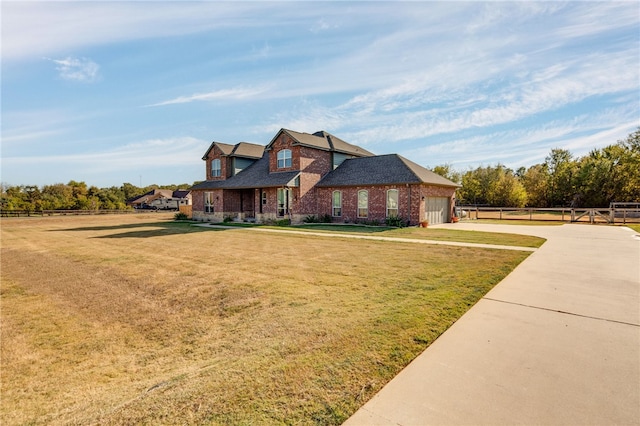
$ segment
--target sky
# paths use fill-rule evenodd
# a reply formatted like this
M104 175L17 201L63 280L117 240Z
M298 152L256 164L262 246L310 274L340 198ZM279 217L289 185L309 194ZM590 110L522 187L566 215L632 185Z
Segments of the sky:
M428 168L446 164L459 171L499 164L515 169L542 163L553 148L568 149L576 158L625 138L640 126L640 1L393 2L389 1L188 2L180 1L70 2L1 1L1 182L8 185L46 185L76 180L100 187L119 186L126 182L139 186L190 183L205 179L204 154L212 142L268 144L281 128L310 133L322 130L377 154L397 153Z

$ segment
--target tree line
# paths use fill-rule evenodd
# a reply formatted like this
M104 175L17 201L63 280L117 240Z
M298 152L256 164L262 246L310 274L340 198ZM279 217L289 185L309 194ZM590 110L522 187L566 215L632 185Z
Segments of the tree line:
M27 185L9 186L2 183L2 191L0 197L0 209L11 211L17 210L30 212L46 210L126 210L131 208L126 201L134 199L154 189L168 189L173 190L189 188L193 185L187 184L158 186L154 184L146 187L139 187L129 183L125 183L121 186L113 186L106 188L99 188L95 186L88 186L85 182L72 180L66 184L60 183L39 187L34 185Z
M461 185L456 194L459 203L464 204L509 207L608 207L613 202L640 203L640 128L625 139L600 149L593 150L586 156L575 158L569 150L553 148L543 163L512 170L501 164L494 166L483 166L463 172L455 171L448 165L434 167L433 171Z

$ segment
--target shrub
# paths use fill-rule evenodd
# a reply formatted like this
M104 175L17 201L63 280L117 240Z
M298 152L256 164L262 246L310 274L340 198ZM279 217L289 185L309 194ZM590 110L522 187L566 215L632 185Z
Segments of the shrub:
M400 217L396 216L390 216L385 219L386 226L387 225L393 227L398 227L400 228L405 226L404 222Z
M304 223L320 223L320 219L318 218L314 215L307 215L303 220Z
M329 214L324 214L326 215L322 215L319 219L319 222L322 223L332 223L333 220L331 215Z
M189 220L189 218L187 214L182 212L177 212L179 213L175 213L174 218L174 220L178 221L179 220Z
M289 226L291 222L290 219L283 219L275 221L275 225L278 226Z
M225 218L224 216L223 223L228 223L233 221L233 218L230 216L226 216Z

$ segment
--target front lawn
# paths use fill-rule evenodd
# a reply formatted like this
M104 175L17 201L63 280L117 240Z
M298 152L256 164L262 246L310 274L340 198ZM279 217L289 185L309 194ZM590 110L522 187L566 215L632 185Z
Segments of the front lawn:
M428 245L398 242L343 239L205 228L156 219L153 215L11 219L2 221L1 330L1 424L339 424L346 419L524 259L528 252ZM415 228L382 231L388 235L435 239L440 230ZM492 236L478 232L473 242L492 240ZM464 238L450 233L447 238Z

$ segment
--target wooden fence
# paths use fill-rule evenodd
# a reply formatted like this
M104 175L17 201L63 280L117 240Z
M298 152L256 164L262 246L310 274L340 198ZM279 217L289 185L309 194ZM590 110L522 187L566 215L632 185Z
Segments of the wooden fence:
M129 209L124 210L43 210L39 211L17 210L0 210L0 217L37 217L73 215L94 215L117 214L156 213L156 210L142 210L144 211Z
M182 213L186 214L189 218L192 218L192 205L180 205L179 208L179 212Z
M462 206L456 206L456 214L463 219L484 219L507 220L546 221L558 221L570 223L606 223L615 224L640 223L640 208L619 208L615 207L609 208L518 208L496 207Z

